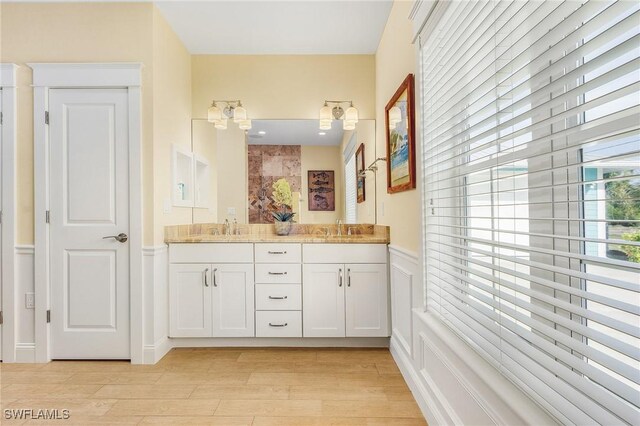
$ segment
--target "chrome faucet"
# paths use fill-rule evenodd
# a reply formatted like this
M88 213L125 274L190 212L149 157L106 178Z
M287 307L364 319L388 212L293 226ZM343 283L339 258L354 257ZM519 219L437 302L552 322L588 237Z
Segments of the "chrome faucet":
M337 236L342 236L342 221L341 219L337 219L336 224L337 222Z
M346 233L350 236L355 234L351 231L356 229L354 228L356 227L350 227L352 226L348 227L348 233Z
M231 235L230 224L228 219L225 219L225 222L223 226L223 231L226 236Z
M325 231L325 236L328 237L332 236L331 235L330 228L328 227L323 227L325 228L321 228Z

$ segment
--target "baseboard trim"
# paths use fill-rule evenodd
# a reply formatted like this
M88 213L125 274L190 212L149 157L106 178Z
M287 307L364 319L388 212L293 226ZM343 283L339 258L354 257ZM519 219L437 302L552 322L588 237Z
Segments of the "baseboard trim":
M155 364L161 359L172 349L172 345L170 340L166 336L152 345L145 345L143 353L143 364Z
M15 363L36 363L35 343L17 343L15 353Z
M245 338L170 338L171 343L173 348L186 347L346 347L379 348L385 348L389 347L389 338L385 337L375 338L271 338L254 338L249 337Z

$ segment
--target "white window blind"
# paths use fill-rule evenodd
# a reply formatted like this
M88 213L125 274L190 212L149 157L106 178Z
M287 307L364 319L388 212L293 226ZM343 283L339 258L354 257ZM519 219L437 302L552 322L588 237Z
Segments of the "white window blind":
M351 154L345 165L345 208L345 223L353 224L357 222L357 198L356 175L356 164L355 155Z
M421 68L425 245L425 278L428 310L434 313L533 399L563 423L640 424L640 100L640 2L630 1L501 1L438 2L421 37Z

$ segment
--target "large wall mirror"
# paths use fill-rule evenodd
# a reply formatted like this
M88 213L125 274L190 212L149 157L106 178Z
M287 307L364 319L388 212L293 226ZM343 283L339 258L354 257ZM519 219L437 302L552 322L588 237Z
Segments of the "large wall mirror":
M339 219L353 223L376 223L376 182L375 173L362 172L358 167L364 168L375 161L375 120L360 120L354 130L342 130L341 121L334 121L331 130L318 130L318 120L253 120L252 129L245 131L230 123L227 129L219 130L204 119L193 119L192 124L192 155L209 167L202 167L202 173L198 176L198 162L194 161L195 190L194 197L201 202L193 207L192 223L217 222L236 219L238 223L273 223L271 211L278 208L271 197L273 182L283 178L289 182L293 195L293 210L296 214L296 222L305 224L332 223Z

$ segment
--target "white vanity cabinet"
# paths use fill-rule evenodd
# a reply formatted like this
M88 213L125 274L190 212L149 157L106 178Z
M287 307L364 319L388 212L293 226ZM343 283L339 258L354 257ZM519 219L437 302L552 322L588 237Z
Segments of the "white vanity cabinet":
M170 337L208 337L212 335L212 293L209 286L211 282L210 264L171 264L170 269L170 298Z
M303 337L389 337L388 279L386 245L304 244L303 249ZM346 260L351 263L339 263Z
M185 243L169 244L169 299L170 317L169 338L200 338L204 337L313 338L389 337L390 333L387 248L386 244L270 243Z
M254 279L253 244L172 244L169 251L170 269L169 289L170 295L169 302L170 318L169 337L255 337L254 302Z

